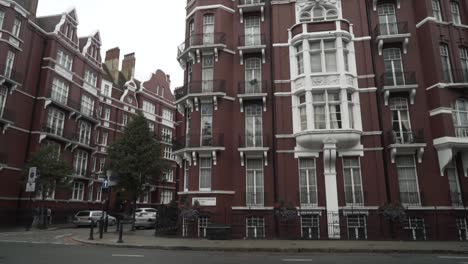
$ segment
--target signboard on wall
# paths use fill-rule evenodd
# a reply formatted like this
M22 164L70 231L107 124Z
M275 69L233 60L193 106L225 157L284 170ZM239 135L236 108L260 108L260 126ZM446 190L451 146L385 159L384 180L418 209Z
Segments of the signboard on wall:
M216 197L193 197L192 200L192 205L194 205L197 200L199 204L201 206L216 206Z

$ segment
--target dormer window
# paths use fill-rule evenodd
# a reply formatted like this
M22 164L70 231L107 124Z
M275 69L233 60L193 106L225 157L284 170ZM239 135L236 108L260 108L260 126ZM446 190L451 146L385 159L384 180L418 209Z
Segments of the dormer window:
M65 27L65 35L68 39L73 40L74 31L74 27L70 24L67 24Z
M95 87L97 86L97 78L96 74L89 70L86 70L85 73L85 81Z

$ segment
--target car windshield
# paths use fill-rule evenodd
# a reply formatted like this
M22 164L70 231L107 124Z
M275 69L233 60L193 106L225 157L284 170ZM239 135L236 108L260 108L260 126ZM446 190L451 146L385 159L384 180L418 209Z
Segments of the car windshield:
M82 212L78 212L77 215L77 216L81 217L79 216L89 216L90 212L88 211L80 211Z

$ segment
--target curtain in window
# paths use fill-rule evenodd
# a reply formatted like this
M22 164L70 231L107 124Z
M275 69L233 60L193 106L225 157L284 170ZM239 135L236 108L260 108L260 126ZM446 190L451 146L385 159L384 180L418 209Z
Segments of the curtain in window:
M315 159L299 159L299 173L300 195L301 205L317 205L317 185L316 178Z
M264 205L264 196L263 192L264 188L263 175L263 159L247 159L246 165L247 183L247 205Z
M212 163L211 158L200 158L200 190L210 190L211 188L211 183Z
M400 199L403 204L420 205L418 186L417 176L416 171L416 166L414 156L398 156L396 159L398 174L400 193Z

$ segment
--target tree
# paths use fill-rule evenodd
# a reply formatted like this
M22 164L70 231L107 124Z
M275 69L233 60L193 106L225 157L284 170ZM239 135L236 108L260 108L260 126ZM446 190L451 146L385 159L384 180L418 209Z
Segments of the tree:
M46 146L42 146L32 155L27 167L28 168L35 167L37 168L38 176L36 179L36 188L34 194L36 196L40 196L42 201L42 206L49 195L54 192L58 188L68 188L70 184L70 175L72 174L72 170L68 163L61 158L56 148L51 145ZM44 208L41 208L40 220L39 227L46 228L48 223L45 220ZM27 176L27 171L25 173Z
M117 179L117 187L130 198L133 203L133 207L132 220L133 218L132 230L134 230L136 205L138 198L145 194L147 186L155 184L159 180L161 172L166 166L165 162L161 159L161 151L159 143L155 138L149 127L145 117L140 112L126 127L123 134L109 149L109 157L108 168Z

